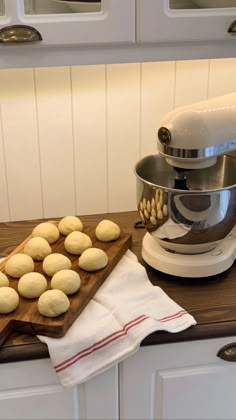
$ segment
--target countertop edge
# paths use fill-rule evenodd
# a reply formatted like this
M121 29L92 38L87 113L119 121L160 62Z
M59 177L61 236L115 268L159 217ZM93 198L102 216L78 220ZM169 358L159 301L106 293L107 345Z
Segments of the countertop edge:
M171 333L163 331L154 332L146 337L141 343L140 347L155 345L177 343L189 341L194 341L206 339L211 339L234 336L236 335L236 320L231 322L227 322L227 329L226 326L226 322L219 323L215 324L215 329L209 328L212 324L196 325L178 333ZM16 346L9 346L2 348L0 355L0 363L8 363L39 359L48 358L50 357L48 351L47 345L41 342L29 344L24 344Z

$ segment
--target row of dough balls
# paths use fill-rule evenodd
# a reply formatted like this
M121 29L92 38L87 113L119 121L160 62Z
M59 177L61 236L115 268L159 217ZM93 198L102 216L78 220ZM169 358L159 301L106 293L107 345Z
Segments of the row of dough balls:
M75 216L67 216L62 219L58 222L58 227L53 224L54 223L46 222L41 223L34 228L32 232L32 237L41 237L45 239L50 245L58 240L60 233L65 236L69 235L73 232L83 232L83 224L79 218ZM118 239L120 235L120 230L119 226L115 223L109 220L103 220L99 222L95 229L95 234L97 239L104 242L109 242Z
M48 290L41 294L38 300L38 309L41 315L48 317L56 317L68 311L70 305L70 301L65 293L58 289L51 289L53 290ZM0 288L0 314L8 314L14 311L18 307L19 303L19 296L17 292L12 288L8 286L4 286Z
M17 253L9 258L5 265L5 273L11 277L20 279L17 287L22 284L24 278L30 279L29 284L29 290L33 288L34 280L36 284L39 278L45 277L43 275L34 271L34 263L32 258L27 255L21 253ZM63 271L74 273L79 276L77 272L71 270L72 266L71 260L65 255L58 253L54 253L49 255L44 259L42 267L44 272L50 277L52 277L52 283L54 283L54 276ZM105 267L108 262L107 254L102 250L98 248L89 248L83 252L79 259L78 264L79 267L87 271L95 271ZM0 272L0 286L9 286L9 281L7 277L4 273ZM73 274L71 280L73 283ZM37 296L28 296L31 297L39 297ZM46 279L44 280L46 285ZM74 293L72 290L70 293Z
M83 228L83 224L79 218L74 216L67 216L60 221L57 228L53 223L45 222L41 223L34 228L32 232L32 238L27 243L24 248L24 253L30 256L34 260L41 261L53 252L50 245L58 240L60 233L66 236L64 243L66 251L74 255L81 255L85 249L92 248L92 242L89 236L82 232ZM120 229L117 224L109 220L104 220L99 222L95 230L95 234L98 240L105 242L113 241L119 238L120 234Z
M92 247L86 249L82 252L78 261L78 266L84 270L89 271L96 271L101 269L105 267L108 262L108 258L106 252L98 248ZM43 270L47 275L51 277L55 275L59 271L65 269L71 269L72 263L70 259L66 256L62 254L58 253L54 253L49 255L44 259L43 264Z
M23 297L31 299L34 298L38 298L47 288L47 281L44 275L40 273L36 272L28 272L20 277L17 285L18 291ZM81 283L79 273L69 268L70 269L59 269L57 272L56 269L51 279L51 289L58 289L69 295L73 294L79 290ZM4 273L0 272L0 287L9 287L9 280Z
M54 317L66 312L69 308L69 301L67 296L75 293L79 290L81 283L80 277L78 273L71 269L72 264L69 258L59 253L54 253L46 257L43 262L43 269L46 274L51 277L51 288L54 290L47 290L47 279L40 273L32 271L32 262L34 264L32 258L24 254L16 254L9 258L5 266L5 272L13 277L17 278L16 274L19 273L19 267L23 276L20 276L17 287L19 294L26 298L30 299L39 297L38 304L38 310L43 316ZM9 313L15 310L19 303L19 297L17 293L13 288L9 287L9 281L7 277L4 273L0 272L0 314ZM105 267L109 261L107 255L103 250L96 248L91 248L84 251L79 260L79 266L88 271L94 271ZM31 263L27 267L27 262ZM24 259L24 264L21 263Z
M11 256L7 261L5 265L5 273L11 277L19 279L24 275L34 272L35 265L33 259L29 256L23 253L18 253ZM104 251L100 249L95 247L91 247L86 249L82 252L78 261L78 266L83 269L87 271L95 271L105 267L108 263L108 259L107 255ZM66 269L72 269L72 263L70 259L66 256L60 253L53 253L44 258L42 266L43 271L50 277L54 276L57 272ZM1 279L0 281L0 287L1 285ZM0 274L4 275L3 273Z
M65 269L55 273L51 280L51 290L47 290L47 280L42 274L35 272L31 272L24 275L19 279L17 287L18 294L13 288L9 287L9 281L7 277L4 273L0 272L0 314L6 314L15 310L19 304L19 294L28 299L39 298L38 303L38 309L41 314L45 316L54 317L66 312L69 308L70 302L66 295L71 295L75 293L80 289L81 281L79 274L73 270L69 269Z

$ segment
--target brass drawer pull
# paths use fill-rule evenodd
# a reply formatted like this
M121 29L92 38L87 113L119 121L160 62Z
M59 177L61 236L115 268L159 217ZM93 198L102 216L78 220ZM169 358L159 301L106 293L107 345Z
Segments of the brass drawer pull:
M218 351L217 356L226 361L232 362L236 362L236 342L234 342L229 344L228 344L224 346Z
M5 27L0 30L0 43L11 44L42 41L42 37L40 33L34 28L26 25L15 25L11 26Z
M228 33L232 33L232 34L236 33L236 20L234 20L228 29Z

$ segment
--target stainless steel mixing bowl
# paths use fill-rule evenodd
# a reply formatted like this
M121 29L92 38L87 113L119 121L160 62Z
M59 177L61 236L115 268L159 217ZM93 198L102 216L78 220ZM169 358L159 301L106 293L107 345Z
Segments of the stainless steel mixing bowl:
M146 228L159 242L165 249L186 254L207 252L212 249L229 234L236 224L236 159L229 156L220 156L214 166L208 168L191 170L186 172L188 190L177 190L174 186L175 171L162 156L157 154L145 157L136 164L135 169L137 184L137 203L140 216Z

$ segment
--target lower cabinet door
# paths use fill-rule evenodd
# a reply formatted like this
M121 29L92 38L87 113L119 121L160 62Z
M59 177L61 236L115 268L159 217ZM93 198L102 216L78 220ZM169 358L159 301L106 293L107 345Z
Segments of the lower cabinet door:
M140 351L120 365L120 409L121 419L141 419L182 420L186 419L191 420L222 419L220 420L236 419L236 400L235 396L236 382L236 363L224 361L217 356L218 350L223 346L236 340L232 337L227 339L216 339L183 343L142 347Z
M111 369L82 384L69 388L65 388L60 384L56 375L48 359L30 361L5 364L0 364L0 420L50 420L68 420L79 419L83 420L98 419L118 419L118 381L117 366Z
M59 385L54 385L46 387L48 386L37 387L37 389L20 390L16 391L13 390L0 393L0 418L5 420L12 419L73 419L77 418L78 407L76 405L76 393L75 389L63 391Z

